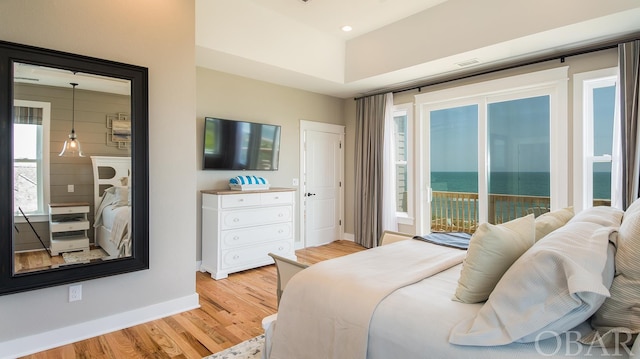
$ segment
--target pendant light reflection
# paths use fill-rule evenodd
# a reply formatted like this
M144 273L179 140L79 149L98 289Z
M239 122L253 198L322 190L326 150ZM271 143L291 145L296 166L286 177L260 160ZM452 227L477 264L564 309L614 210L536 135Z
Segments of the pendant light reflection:
M72 95L73 93L72 106L72 127L71 131L69 135L69 139L64 142L63 148L59 155L59 156L64 157L85 157L82 151L80 143L77 139L74 127L75 123L75 89L78 84L76 83L69 83L73 86Z

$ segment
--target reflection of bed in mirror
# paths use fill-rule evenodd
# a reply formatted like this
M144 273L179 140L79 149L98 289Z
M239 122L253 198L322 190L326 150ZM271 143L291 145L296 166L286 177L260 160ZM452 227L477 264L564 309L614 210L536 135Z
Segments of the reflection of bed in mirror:
M131 256L131 230L130 226L131 212L130 178L131 174L131 157L91 156L93 168L94 186L95 220L94 224L95 232L95 244L100 247L108 253L108 257L102 259L110 259Z

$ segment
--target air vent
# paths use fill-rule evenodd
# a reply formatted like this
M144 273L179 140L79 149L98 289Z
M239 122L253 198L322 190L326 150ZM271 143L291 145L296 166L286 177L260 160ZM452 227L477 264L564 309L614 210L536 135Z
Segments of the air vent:
M456 63L457 66L462 67L466 67L478 64L481 62L476 58L475 58L473 59L472 59Z

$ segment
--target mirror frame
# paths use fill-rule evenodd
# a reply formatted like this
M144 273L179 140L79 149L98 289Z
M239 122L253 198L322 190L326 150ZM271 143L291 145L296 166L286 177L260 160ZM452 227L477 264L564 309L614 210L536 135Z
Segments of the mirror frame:
M0 193L10 193L10 196L0 195L0 295L3 295L87 280L136 271L149 269L149 261L148 146L148 68L59 51L8 42L0 41ZM129 80L131 84L131 92L132 144L131 148L132 194L132 256L94 263L72 265L35 272L14 275L13 230L13 92L13 62L18 62L64 69L77 72L87 73Z

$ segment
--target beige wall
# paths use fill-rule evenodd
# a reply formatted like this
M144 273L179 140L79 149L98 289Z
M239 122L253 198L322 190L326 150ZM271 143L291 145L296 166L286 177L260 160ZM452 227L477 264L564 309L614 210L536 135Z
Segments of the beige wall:
M423 93L490 80L498 78L512 76L524 73L564 66L569 66L568 110L569 126L566 142L569 149L569 158L572 159L573 133L572 109L573 103L573 85L572 78L574 74L589 71L617 66L617 51L613 49L572 57L568 57L564 63L557 60L500 72L472 78L429 87L423 87L420 93ZM345 213L347 214L344 232L354 234L354 229L354 205L353 189L355 180L353 158L354 148L347 146L346 180L345 192L349 194L346 195ZM345 114L347 133L347 144L353 144L355 127L356 111L355 101L351 99L345 99ZM394 93L394 104L411 103L415 105L414 96L418 94L418 90ZM571 183L572 179L573 164L571 160L567 163L569 174L570 202L572 201ZM400 225L400 230L410 233L416 233L415 226ZM419 116L414 110L414 117Z
M151 307L173 303L184 298L197 298L195 291L194 261L196 228L196 180L195 109L194 0L96 0L92 1L76 0L55 1L45 0L2 0L0 4L0 39L142 66L149 68L149 176L150 212L149 225L150 269L83 282L83 299L78 302L68 303L68 285L59 286L0 297L0 351L7 350L5 342L55 330L58 341L73 341L93 330L100 320L112 316L138 318ZM67 326L86 325L78 336L68 337ZM38 348L42 341L32 339L31 348ZM123 323L113 322L111 331Z
M241 174L251 174L265 177L273 187L293 187L292 182L293 178L299 178L300 163L299 142L300 120L304 120L343 125L343 100L328 96L267 83L203 68L197 68L197 109L195 138L198 151L196 167L198 182L198 190L228 188L228 179ZM279 171L201 171L204 117L206 116L245 121L282 125ZM200 218L198 218L197 260L201 260L200 245ZM296 214L296 239L300 239L299 235L300 223ZM199 196L198 205L202 202Z

